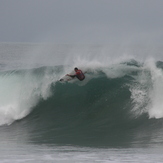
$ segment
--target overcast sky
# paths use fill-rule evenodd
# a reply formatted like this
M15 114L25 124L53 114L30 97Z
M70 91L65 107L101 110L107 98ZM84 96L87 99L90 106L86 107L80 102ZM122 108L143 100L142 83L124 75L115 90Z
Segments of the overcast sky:
M163 43L163 0L0 0L0 42L42 42L65 43L111 43Z

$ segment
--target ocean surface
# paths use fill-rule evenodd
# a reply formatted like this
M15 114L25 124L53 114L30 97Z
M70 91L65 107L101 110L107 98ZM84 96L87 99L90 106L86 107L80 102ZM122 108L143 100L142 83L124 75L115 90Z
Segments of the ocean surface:
M160 46L154 47L150 45L143 46L137 45L131 46L109 45L68 45L21 43L0 43L0 162L11 163L23 162L43 163L41 162L70 163L92 163L96 162L109 163L119 163L123 162L142 163L159 163L163 162L163 60L163 48ZM63 77L68 73L72 73L75 66L86 72L84 82L74 79L68 82L60 82L59 79Z

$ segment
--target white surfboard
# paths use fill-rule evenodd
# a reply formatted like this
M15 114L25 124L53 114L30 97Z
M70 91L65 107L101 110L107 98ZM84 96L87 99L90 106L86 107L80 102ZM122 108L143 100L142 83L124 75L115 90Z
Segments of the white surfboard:
M59 81L64 82L69 81L75 78L68 76L66 75L59 80Z

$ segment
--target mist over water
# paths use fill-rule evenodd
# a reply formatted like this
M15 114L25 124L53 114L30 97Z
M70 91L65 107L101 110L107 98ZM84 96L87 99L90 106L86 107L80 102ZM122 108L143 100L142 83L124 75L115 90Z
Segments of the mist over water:
M119 63L127 60L134 59L139 62L143 62L152 58L156 61L163 60L162 53L162 46L147 45L141 46L143 45L111 45L113 44L107 45L67 45L45 44L23 43L1 43L0 45L1 49L1 69L4 67L9 69L10 65L15 67L12 68L29 67L47 66L64 65L75 66L89 64L96 66L96 64L107 66L115 63ZM6 66L2 65L2 64L6 64Z

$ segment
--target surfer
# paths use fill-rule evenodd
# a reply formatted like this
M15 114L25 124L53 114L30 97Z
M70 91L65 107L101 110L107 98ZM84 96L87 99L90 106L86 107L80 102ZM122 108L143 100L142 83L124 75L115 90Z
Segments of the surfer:
M68 75L66 76L69 76L73 78L76 77L81 81L85 79L85 76L83 72L76 67L74 69L75 73L76 71L75 75L66 74Z

